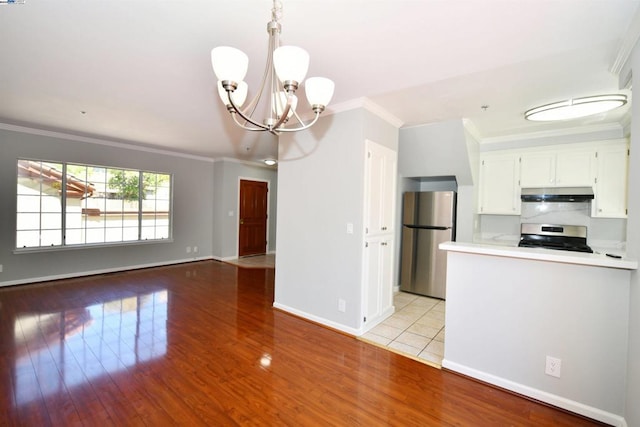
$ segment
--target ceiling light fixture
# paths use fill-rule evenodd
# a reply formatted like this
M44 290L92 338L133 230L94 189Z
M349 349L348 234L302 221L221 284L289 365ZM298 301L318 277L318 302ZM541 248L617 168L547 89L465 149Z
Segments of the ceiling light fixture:
M542 106L531 109L525 112L525 119L533 121L558 121L567 120L584 117L595 114L606 112L625 105L627 101L627 95L617 94L611 95L602 95L571 99Z
M269 159L264 159L263 161L266 165L271 166L275 165L277 162L277 160L272 158L267 158Z
M280 2L273 0L272 19L267 25L267 31L269 35L269 45L266 65L259 91L245 108L241 108L247 96L248 87L244 80L248 67L248 56L238 49L226 46L215 47L211 52L212 67L217 78L218 94L237 125L246 130L255 131L267 131L276 135L282 132L292 132L306 129L315 124L333 96L334 82L324 77L311 77L304 83L306 95L315 117L307 123L303 122L296 110L298 100L295 93L305 78L309 63L309 55L304 49L293 46L280 46L279 38L281 30L279 21L282 11ZM253 118L259 104L263 105L266 118L261 122ZM288 122L293 117L297 122L297 126L286 127ZM267 99L260 103L264 95Z

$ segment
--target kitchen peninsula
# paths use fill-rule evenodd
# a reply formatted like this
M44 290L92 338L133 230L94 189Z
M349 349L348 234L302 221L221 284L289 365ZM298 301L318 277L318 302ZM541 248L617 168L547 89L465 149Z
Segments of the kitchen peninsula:
M440 249L447 251L447 280L446 341L443 367L589 417L614 425L623 423L628 336L630 277L632 271L637 269L637 261L607 257L602 254L576 253L535 248L502 247L449 241L440 245ZM558 377L545 374L548 356L558 360L554 370Z

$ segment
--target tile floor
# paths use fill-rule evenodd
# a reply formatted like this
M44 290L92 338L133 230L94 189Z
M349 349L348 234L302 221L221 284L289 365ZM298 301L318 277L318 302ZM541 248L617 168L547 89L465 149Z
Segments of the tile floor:
M407 355L432 365L441 366L444 353L445 329L445 301L438 299L400 292L394 295L395 313L387 319L360 337L363 339L385 347L392 351Z

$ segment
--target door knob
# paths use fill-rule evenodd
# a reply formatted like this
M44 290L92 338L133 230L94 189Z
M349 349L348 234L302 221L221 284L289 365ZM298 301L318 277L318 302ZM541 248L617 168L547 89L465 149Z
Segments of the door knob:
M240 219L240 223L241 225L245 222L244 221L243 219Z

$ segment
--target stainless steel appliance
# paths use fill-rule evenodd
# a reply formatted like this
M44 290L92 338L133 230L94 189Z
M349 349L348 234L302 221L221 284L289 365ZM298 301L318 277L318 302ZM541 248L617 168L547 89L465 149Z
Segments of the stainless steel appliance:
M521 235L518 247L539 247L543 248L592 253L593 251L587 244L587 226L564 225L538 224L523 223L521 226Z
M457 194L453 191L438 191L436 192L408 192L403 194L403 217L401 259L400 290L408 292L444 299L446 286L446 252L439 250L438 245L443 242L455 241L455 222Z
M549 188L521 188L521 202L562 202L566 203L571 202L588 202L594 199L593 187L553 187Z

